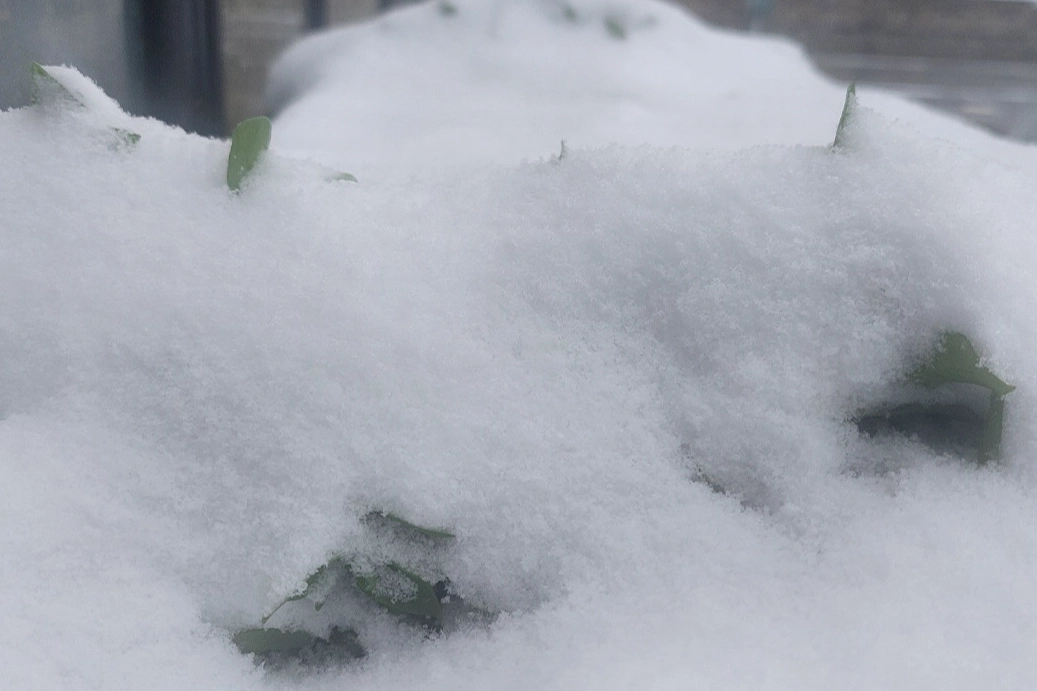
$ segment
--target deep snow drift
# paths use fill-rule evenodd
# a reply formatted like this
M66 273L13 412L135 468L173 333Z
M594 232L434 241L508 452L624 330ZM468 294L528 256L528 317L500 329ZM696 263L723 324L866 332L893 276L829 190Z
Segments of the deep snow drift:
M54 70L88 107L60 103L0 113L0 468L0 609L0 681L5 689L207 689L1032 688L1037 679L1037 515L1034 276L1035 175L915 134L862 107L850 120L845 146L762 147L726 153L622 146L572 149L562 158L421 174L389 181L354 167L362 183L327 182L327 169L271 151L239 195L223 185L228 145L126 115L72 70ZM234 649L232 633L255 625L335 552L362 560L402 559L407 546L377 538L363 517L382 510L457 536L433 555L457 594L498 617L431 636L361 597L277 614L281 620L323 635L336 622L354 627L369 655L362 661L316 669L265 670ZM888 399L946 329L967 333L991 369L1018 388L1008 398L1002 461L983 468L904 437L866 437L851 421L857 410ZM839 104L814 139L831 140Z

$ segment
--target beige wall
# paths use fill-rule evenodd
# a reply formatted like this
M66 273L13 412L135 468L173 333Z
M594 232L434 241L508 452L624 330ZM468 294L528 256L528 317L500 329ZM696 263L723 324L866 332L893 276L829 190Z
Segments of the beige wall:
M225 110L227 122L231 125L251 116L263 113L262 97L268 69L279 54L302 35L304 0L222 0ZM365 19L377 14L377 0L328 0L329 19L332 24L341 24Z

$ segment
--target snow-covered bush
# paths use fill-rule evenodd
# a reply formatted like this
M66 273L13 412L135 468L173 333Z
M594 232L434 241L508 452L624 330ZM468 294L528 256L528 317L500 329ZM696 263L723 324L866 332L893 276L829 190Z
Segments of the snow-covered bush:
M275 120L272 143L236 193L226 184L230 145L127 115L74 69L46 68L76 99L0 113L0 554L0 678L5 688L291 689L876 688L1029 688L1035 680L1037 534L1033 266L1034 176L1022 151L1010 164L926 137L859 106L831 148L838 102L807 145L715 150L573 144L557 158L495 164L459 156L446 169L363 165L339 149L325 162L356 172L362 184L331 184L327 167L286 156ZM1005 404L999 462L984 464L911 435L899 404L929 404L925 384L987 386ZM315 665L258 666L234 644L234 635L263 628L297 632ZM637 50L637 32L621 42L597 32L607 50ZM859 429L874 410L885 410L889 429ZM447 626L445 609L456 596L466 609ZM471 21L473 3L459 3L451 22ZM431 610L410 611L410 591ZM140 136L123 146L119 129Z

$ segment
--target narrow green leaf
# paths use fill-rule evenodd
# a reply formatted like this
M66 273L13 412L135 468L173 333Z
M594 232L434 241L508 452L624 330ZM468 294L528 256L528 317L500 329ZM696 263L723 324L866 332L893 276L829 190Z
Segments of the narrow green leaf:
M344 629L334 626L326 638L303 631L265 628L240 631L231 638L233 642L243 654L251 654L265 662L277 665L291 659L304 664L319 664L330 659L359 659L365 656L366 652L360 642L358 634L352 629Z
M832 147L839 148L845 146L845 131L852 117L857 105L857 101L855 89L855 82L851 82L847 88L844 104Z
M370 525L392 530L403 536L411 539L418 538L424 538L432 540L451 540L455 538L454 534L442 529L422 527L408 521L391 512L373 511L364 516L364 521Z
M268 628L242 630L233 636L232 641L242 653L247 654L291 653L301 651L314 644L321 639L307 632L295 630L285 630Z
M46 105L61 103L72 104L81 106L85 104L42 66L38 63L32 61L31 66L32 85L31 90L31 103Z
M957 332L947 332L942 334L940 342L930 361L922 365L909 376L911 380L928 387L932 387L952 383L974 384L984 387L1001 396L1009 394L1015 387L1006 383L986 368L979 364L980 359L975 349L966 336Z
M238 191L244 180L251 172L269 146L272 132L271 122L267 117L259 116L242 121L235 127L232 138L227 170L227 186L234 191Z
M396 615L405 615L421 617L436 621L440 620L442 613L442 606L432 584L396 563L391 563L386 568L411 582L415 588L415 594L411 597L403 599L383 582L383 578L376 574L358 576L355 580L357 587L366 595L389 612Z
M87 108L83 101L65 86L43 66L33 61L31 65L32 84L31 93L31 103L47 106L61 104L71 105L81 108ZM111 149L132 149L141 139L141 135L117 126L108 128L115 136Z

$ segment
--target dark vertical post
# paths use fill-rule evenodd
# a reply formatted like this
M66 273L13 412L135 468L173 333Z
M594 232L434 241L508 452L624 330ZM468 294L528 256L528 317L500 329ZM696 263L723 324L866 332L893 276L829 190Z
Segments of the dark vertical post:
M130 78L133 85L133 109L142 114L150 115L203 135L223 135L227 129L223 119L222 86L222 63L220 51L220 17L218 0L127 0L125 10Z
M305 0L305 16L304 23L306 30L310 31L320 29L328 25L328 20L327 0Z

